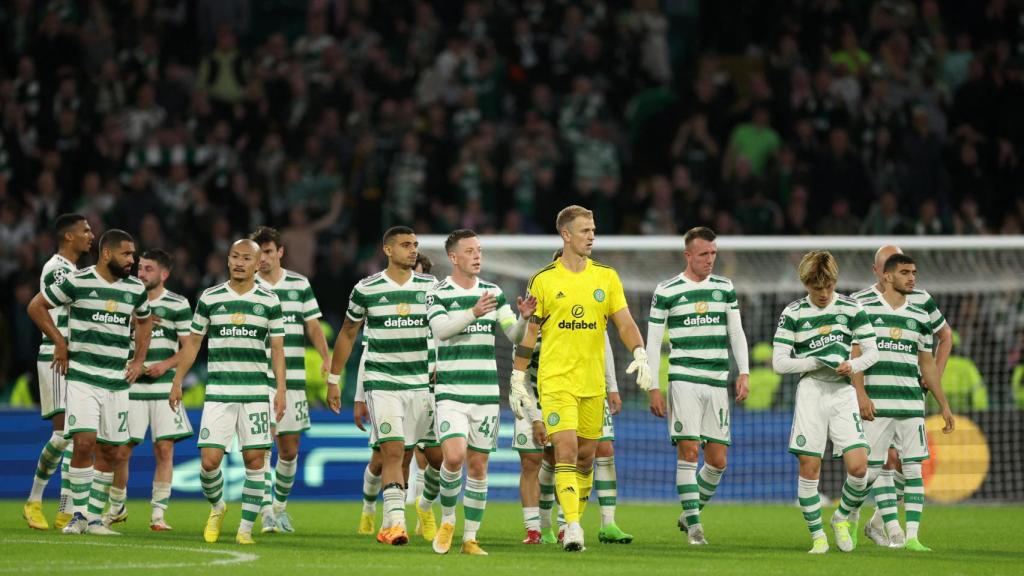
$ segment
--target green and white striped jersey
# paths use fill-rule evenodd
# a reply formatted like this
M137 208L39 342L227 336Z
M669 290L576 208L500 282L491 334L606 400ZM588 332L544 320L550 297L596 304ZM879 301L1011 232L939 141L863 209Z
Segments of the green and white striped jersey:
M670 345L669 366L669 382L681 381L719 387L728 387L730 341L727 326L727 315L730 310L739 310L734 288L730 280L721 276L712 275L700 282L692 281L682 273L657 285L652 300L649 322L666 325Z
M145 362L147 366L161 362L173 356L179 350L179 339L189 335L192 312L187 298L165 289L162 294L148 303L154 316L150 342ZM168 399L176 369L172 368L155 380L143 374L139 376L129 389L129 398L133 400L164 400ZM131 357L134 357L134 340Z
M516 318L500 288L494 284L478 278L474 287L466 289L456 284L450 276L432 287L427 294L428 322L442 315L471 310L484 292L489 292L497 300L497 310L477 318L466 326L461 333L446 340L437 340L437 356L436 379L434 394L436 400L452 400L469 404L498 404L500 399L496 362L495 339L497 330L506 328L515 322Z
M426 294L428 289L437 282L434 276L414 273L404 285L396 284L384 271L363 279L353 288L346 315L353 322L365 321L364 338L367 342L364 369L364 391L428 389L430 385L428 371L428 339L431 337L426 316Z
M208 380L205 396L206 401L229 402L245 402L268 401L267 351L272 337L285 337L285 328L279 300L273 292L257 284L244 294L237 294L226 282L205 290L198 300L191 326L191 333L202 335L209 333L208 368Z
M77 266L56 252L44 265L41 273L39 290L42 294L56 281L61 279L77 270ZM58 330L67 341L68 338L68 306L59 306L50 310L49 313ZM51 362L53 358L54 344L49 337L43 334L38 355L38 362Z
M920 386L919 351L932 351L932 325L929 313L907 301L899 308L893 309L885 299L869 297L861 301L877 339L878 361L865 372L865 391L874 404L877 416L898 418L921 417L925 416L924 389Z
M305 323L310 320L315 320L322 316L308 279L300 274L283 269L282 277L275 285L257 275L257 283L273 291L278 297L282 311L285 329L285 351L287 388L291 390L305 390L306 385L305 356L306 337L305 332ZM274 386L272 372L268 372L270 386ZM270 361L268 348L268 363Z
M932 296L927 291L914 289L912 293L907 295L907 301L911 304L925 311L929 316L929 320L933 336L947 324L945 317L941 312ZM877 285L873 285L850 295L854 298L862 302L869 298L874 298L878 299L882 298L882 293L877 289Z
M94 266L83 269L54 280L42 294L49 304L56 307L64 305L68 306L68 339L69 361L67 380L111 390L127 390L130 386L124 377L131 344L132 315L143 320L151 314L144 285L139 279L129 276L109 283L99 275Z
M781 314L773 345L792 349L796 358L815 358L823 367L803 374L800 378L809 377L819 381L849 384L849 378L836 373L835 368L850 358L853 343L863 344L868 341L874 344L875 336L863 308L855 299L835 293L832 303L822 309L813 305L806 296L788 305Z

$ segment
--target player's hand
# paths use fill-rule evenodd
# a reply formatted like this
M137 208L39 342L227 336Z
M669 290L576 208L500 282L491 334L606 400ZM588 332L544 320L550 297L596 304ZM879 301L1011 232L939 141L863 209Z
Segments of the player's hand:
M637 346L633 351L634 361L626 368L626 374L631 374L636 373L636 383L642 390L647 391L651 390L652 386L652 378L648 364L648 357L645 349L641 346Z
M740 374L737 378L735 385L736 395L736 402L742 402L749 396L749 374Z
M837 374L847 376L853 374L852 364L848 361L846 361L837 366L836 370Z
M540 421L534 421L532 424L532 435L535 444L542 447L547 444L547 436L544 424Z
M273 406L275 418L275 422L279 422L284 418L286 403L286 392L278 389L275 394Z
M144 373L145 367L142 361L133 361L128 364L125 371L125 375L126 381L130 384L134 383L139 376Z
M621 412L622 404L621 396L617 391L609 393L607 398L609 410L610 415L616 415Z
M497 299L489 291L485 291L478 300L472 309L473 312L478 318L496 310L497 306Z
M361 401L355 401L353 408L353 417L355 425L362 431L366 431L364 424L368 419L368 409L366 403Z
M144 374L148 377L156 379L162 376L170 369L170 365L166 361L162 361L144 368Z
M525 415L525 405L528 400L529 396L528 392L525 386L525 372L518 370L513 370L511 374L510 381L509 402L516 419L523 419Z
M182 387L181 382L175 381L172 385L168 400L171 410L176 413L181 403L182 395Z
M943 430L943 434L948 434L952 433L955 429L955 419L948 405L943 408L942 415L945 424Z
M650 412L657 417L662 418L666 417L666 406L664 397L659 389L653 389L649 391L650 405Z
M68 367L68 349L66 341L62 341L60 342L55 342L53 358L50 366L57 369L58 373L66 376Z
M873 403L867 395L862 389L857 389L857 397L860 415L861 419L864 421L873 421L875 418L875 407Z
M340 386L336 384L328 384L327 393L327 403L330 410L336 414L340 414L341 400L341 393Z
M537 307L537 300L535 296L531 295L527 295L527 298L517 297L517 307L520 314L520 318L530 319L534 314Z

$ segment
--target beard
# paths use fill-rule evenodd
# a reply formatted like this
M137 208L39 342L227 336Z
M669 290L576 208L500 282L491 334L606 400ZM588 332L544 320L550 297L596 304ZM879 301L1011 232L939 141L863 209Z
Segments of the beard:
M147 291L151 291L155 289L159 284L159 280L148 281L150 282L143 281L144 285Z
M897 292L905 296L913 293L913 289L909 288L905 288L898 286L894 284L893 287Z
M119 266L115 261L112 260L107 263L108 270L114 277L122 279L127 277L131 271L126 271L123 267Z

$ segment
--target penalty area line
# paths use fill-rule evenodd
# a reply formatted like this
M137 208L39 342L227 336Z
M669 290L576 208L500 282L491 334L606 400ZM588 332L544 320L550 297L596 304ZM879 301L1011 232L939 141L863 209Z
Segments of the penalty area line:
M29 544L87 546L101 548L114 548L136 550L148 550L170 552L183 552L225 556L208 561L174 562L123 562L96 564L75 564L74 570L99 570L133 568L156 569L185 568L208 566L229 566L252 562L260 559L257 554L234 551L181 546L132 543L122 543L75 540L73 536L65 539L55 539L25 538L5 540L5 544ZM40 561L33 561L29 567L21 568L6 562L0 563L0 572L33 572L39 570ZM44 564L58 565L52 561Z

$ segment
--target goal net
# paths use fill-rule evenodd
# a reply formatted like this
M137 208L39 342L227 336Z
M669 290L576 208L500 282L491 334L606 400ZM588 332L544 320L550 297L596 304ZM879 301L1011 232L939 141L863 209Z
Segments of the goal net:
M1024 499L1024 262L1024 237L869 238L865 237L745 237L719 239L715 273L731 278L736 287L751 355L751 398L733 407L728 470L714 498L724 500L790 501L796 499L797 460L787 450L797 378L781 378L771 373L770 344L783 306L804 295L795 270L802 253L812 249L831 249L840 264L839 292L847 294L873 284L873 252L884 243L897 244L918 262L918 287L930 291L956 334L951 359L942 382L958 419L956 433L943 436L937 416L928 418L927 437L933 457L924 465L928 498L944 502ZM619 497L628 500L675 500L675 450L668 440L667 423L648 413L646 397L623 372L630 356L613 333L612 338L624 410L615 420ZM631 312L645 336L652 294L657 283L681 272L685 264L681 237L598 237L592 257L617 269L624 285ZM507 295L522 294L531 275L549 262L562 241L556 236L482 236L483 277L500 285ZM501 449L492 462L492 478L501 479L498 497L515 498L519 458L509 449L512 413L505 411ZM443 250L444 236L420 237L421 249L435 261L434 274L442 279L451 269ZM825 459L822 476L822 492L835 498L841 491L841 462ZM512 345L499 336L498 367L504 388L511 368Z

